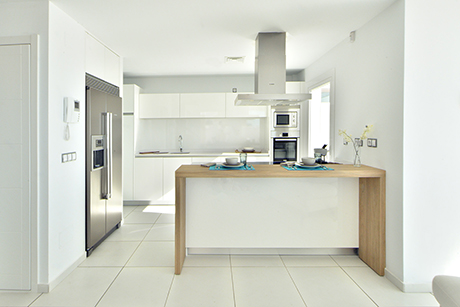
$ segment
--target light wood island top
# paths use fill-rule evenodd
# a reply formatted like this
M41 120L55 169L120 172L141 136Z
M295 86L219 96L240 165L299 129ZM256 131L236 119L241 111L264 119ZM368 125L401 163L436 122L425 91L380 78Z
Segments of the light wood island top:
M259 164L251 164L256 170L234 170L230 169L226 170L211 170L206 167L203 167L199 165L183 165L176 170L176 178L223 178L240 177L257 178L310 177L352 177L356 178L367 177L380 177L385 176L385 171L383 170L367 166L355 167L353 165L343 164L325 164L324 166L334 169L332 170L288 170L278 164L277 165Z
M356 167L352 165L334 164L325 164L334 170L288 170L278 165L253 164L255 170L213 170L197 165L183 165L176 170L176 192L175 241L175 273L180 275L186 255L186 213L186 178L201 178L359 178L359 257L378 274L383 277L386 263L385 232L385 214L386 174L385 170L366 166Z

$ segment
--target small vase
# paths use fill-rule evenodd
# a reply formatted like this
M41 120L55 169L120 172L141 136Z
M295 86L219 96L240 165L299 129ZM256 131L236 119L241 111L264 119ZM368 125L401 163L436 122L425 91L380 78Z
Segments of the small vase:
M356 151L355 153L353 165L356 167L360 167L361 165L361 163L359 151Z
M354 159L353 164L355 167L359 167L361 166L360 151L360 147L357 143L354 147Z

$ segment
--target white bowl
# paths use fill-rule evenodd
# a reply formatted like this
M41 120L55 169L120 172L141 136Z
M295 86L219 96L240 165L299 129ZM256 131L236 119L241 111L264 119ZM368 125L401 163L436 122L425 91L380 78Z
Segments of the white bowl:
M314 165L316 160L314 159L316 158L307 157L305 157L301 159L303 164L306 165Z
M226 158L226 164L231 165L235 165L239 163L238 158L233 158L234 157L230 158Z

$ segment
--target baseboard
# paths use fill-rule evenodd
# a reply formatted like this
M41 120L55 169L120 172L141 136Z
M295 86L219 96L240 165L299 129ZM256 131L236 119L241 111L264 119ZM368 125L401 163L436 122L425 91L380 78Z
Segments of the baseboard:
M406 283L402 281L395 275L386 268L385 271L385 277L397 287L402 291L406 293L431 293L432 291L432 287L431 283L424 284Z
M245 255L356 255L356 248L193 248L189 247L191 248L187 248L187 255L198 254L212 254L217 255L222 254Z
M83 253L74 263L65 270L49 284L38 284L37 287L37 292L48 293L53 289L77 268L86 258L86 253Z

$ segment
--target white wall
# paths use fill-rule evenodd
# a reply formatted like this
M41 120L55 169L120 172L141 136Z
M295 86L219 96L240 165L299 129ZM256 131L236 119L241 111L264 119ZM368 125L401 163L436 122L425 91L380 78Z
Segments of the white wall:
M333 145L335 149L336 159L352 163L353 153L352 145L342 146L342 138L338 136L338 129L345 129L354 136L360 137L365 125L370 124L374 125L374 132L368 136L378 138L378 148L362 148L362 163L387 170L386 217L386 266L388 271L399 279L403 280L403 208L402 177L403 119L402 114L403 108L404 2L400 0L362 27L356 30L356 41L351 43L348 38L334 48L305 70L305 79L307 83L328 72L335 74L335 84L332 89L335 100L335 141Z
M445 0L438 2L426 0L406 0L405 27L404 129L404 282L416 288L421 284L426 286L436 274L460 275L460 208L459 204L460 194L460 179L458 172L460 168L456 163L460 153L460 139L458 135L460 128L460 42L460 23L457 16L460 11L460 2L456 0ZM425 167L429 163L435 167Z
M79 24L50 2L49 13L49 117L48 123L49 131L49 216L49 274L48 283L52 283L67 269L85 255L85 107L85 31ZM73 97L81 102L81 117L79 123L70 124L70 139L65 141L64 130L66 125L63 121L63 100L65 96ZM61 163L61 154L67 152L77 152L77 161Z

